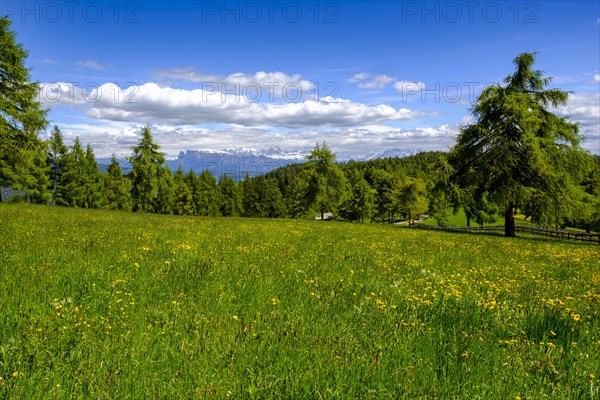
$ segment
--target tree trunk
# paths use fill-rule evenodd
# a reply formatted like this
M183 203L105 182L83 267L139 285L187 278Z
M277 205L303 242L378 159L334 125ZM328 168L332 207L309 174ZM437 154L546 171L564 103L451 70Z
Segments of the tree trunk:
M515 223L513 211L513 206L512 204L513 203L509 204L505 212L505 236L508 237L515 237L516 235Z
M466 217L467 221L466 222L466 226L469 227L471 226L471 218L469 214L467 214Z
M324 218L324 211L322 208L321 213L321 219L323 222Z

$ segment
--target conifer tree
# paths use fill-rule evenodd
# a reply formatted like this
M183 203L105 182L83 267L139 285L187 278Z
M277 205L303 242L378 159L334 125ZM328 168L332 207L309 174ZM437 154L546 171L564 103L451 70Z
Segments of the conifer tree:
M193 215L194 211L193 198L192 191L188 185L188 181L180 165L174 176L174 199L173 212L177 215Z
M107 172L104 176L104 184L106 196L105 208L112 210L119 210L130 211L132 207L130 191L131 183L129 179L122 174L122 170L115 156L113 155L107 168Z
M47 111L42 109L37 98L39 91L39 84L30 81L30 71L25 65L25 61L28 55L21 44L17 43L15 32L10 30L11 23L7 17L0 17L0 187L13 186L17 189L26 191L29 198L44 202L47 196L44 186L47 182L47 170L40 162L45 156L45 149L37 134L47 125L46 115ZM2 202L1 191L0 192L0 202Z
M338 205L342 203L347 190L347 182L344 174L335 162L335 155L325 143L320 146L318 143L313 150L307 157L308 161L306 167L301 175L307 183L304 198L306 202L305 207L320 214L322 219L326 211L335 211Z
M160 169L157 178L157 194L154 200L153 211L157 213L168 214L172 214L175 201L175 195L174 178L169 166L167 165Z
M158 193L158 187L163 171L163 165L165 162L164 154L158 151L160 147L153 142L151 131L149 126L142 127L142 136L139 143L132 148L132 155L129 159L132 166L132 170L130 174L130 178L132 182L132 197L134 210L143 212L147 211L151 211Z
M84 199L84 208L99 208L106 203L106 194L104 190L104 186L103 177L95 157L92 147L88 144L85 151L84 172L82 179L85 190Z
M197 186L195 202L196 208L196 214L202 216L220 216L220 195L216 180L212 174L209 171L205 170L197 177Z
M238 216L241 214L242 206L242 198L239 186L231 177L225 176L220 179L218 186L221 200L220 211L222 216Z
M81 144L79 137L76 137L72 147L63 158L63 170L59 192L56 198L59 205L74 207L84 207L86 192L86 169L85 165L86 161L85 152Z
M573 213L576 208L571 208L570 204L583 196L580 183L583 179L584 165L589 157L580 147L582 139L577 125L550 112L548 108L566 105L570 93L555 89L545 89L552 79L544 76L541 71L532 69L535 59L535 53L523 53L514 59L515 72L504 79L505 86L493 85L483 91L472 110L477 122L464 128L458 136L452 155L458 183L466 184L465 174L469 174L469 185L480 187L480 193L488 193L489 199L501 207L505 220L505 236L516 236L514 213L517 206L535 193L545 195L543 207L550 208L566 217Z
M58 126L55 125L50 138L47 144L48 148L48 165L50 169L50 189L52 193L52 205L56 205L59 194L59 189L61 184L61 180L64 168L64 158L68 151L67 147L64 143L63 136Z

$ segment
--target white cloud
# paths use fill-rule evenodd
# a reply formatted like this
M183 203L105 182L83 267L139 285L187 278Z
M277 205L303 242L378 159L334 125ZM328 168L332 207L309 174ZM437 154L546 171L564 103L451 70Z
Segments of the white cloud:
M578 122L583 126L588 126L593 127L597 130L599 129L600 113L600 94L596 93L579 93L570 96L566 106L552 110L559 115L568 117L573 121Z
M247 97L255 98L259 90L268 95L265 98L275 99L273 98L291 97L295 98L301 91L302 96L298 99L304 99L311 98L318 95L319 86L308 80L302 79L300 74L290 75L280 71L270 72L259 71L253 74L238 72L227 76L215 74L207 74L196 71L193 67L184 67L158 71L154 78L197 83L202 83L201 89L212 92L229 92L236 91L241 93L245 93Z
M299 127L344 126L358 126L389 121L398 121L414 119L420 113L404 108L396 109L386 104L368 105L329 96L317 100L307 100L295 103L282 101L261 103L252 101L239 94L231 93L210 92L199 89L190 90L161 87L154 83L148 83L123 89L111 83L104 84L87 91L67 83L54 84L43 84L41 100L48 106L59 104L85 106L87 116L100 120L129 122L134 123L160 123L184 125L195 125L212 123L223 124L232 124L249 127L266 126L295 128Z
M266 86L271 85L275 86L296 85L303 90L310 90L313 85L313 83L307 80L303 80L299 74L289 75L282 72L266 72L260 71L252 75L241 73L237 73L227 76L223 81L229 84L238 84L243 86L255 83L262 86Z
M473 123L474 121L474 119L472 115L467 115L462 118L459 124L459 126L465 126Z
M420 149L437 150L446 150L453 145L455 136L458 131L456 127L447 125L407 129L393 128L383 125L370 125L362 127L318 128L283 130L264 129L259 127L245 127L233 126L211 129L186 125L152 124L151 129L154 140L170 158L174 158L183 150L196 150L201 149L216 150L235 147L262 149L277 147L293 151L308 152L314 147L315 143L325 141L330 144L340 159L357 159L376 151L393 148L412 150ZM140 137L141 125L132 125L126 122L94 121L93 123L59 124L67 145L71 145L77 135L85 146L88 142L93 148L97 157L109 157L113 153L123 157L131 154L131 147L137 144Z
M365 72L361 72L354 75L350 78L348 80L349 82L354 83L356 83L365 80L370 77L370 74Z
M363 72L354 75L348 79L349 82L354 83L358 83L358 87L362 89L380 89L385 87L395 79L391 77L386 75L370 75L369 73Z
M89 60L86 61L80 61L76 62L76 65L85 68L93 69L97 71L103 71L105 70L109 67L95 61Z
M76 86L72 83L60 82L55 82L53 83L42 83L39 85L40 89L38 98L40 102L46 106L63 105L68 105L85 104L87 99L88 99L87 94L81 87Z
M600 82L600 74L595 74L593 77L594 81L596 82Z
M402 93L416 93L420 91L425 89L426 86L424 82L399 81L393 84L395 89Z

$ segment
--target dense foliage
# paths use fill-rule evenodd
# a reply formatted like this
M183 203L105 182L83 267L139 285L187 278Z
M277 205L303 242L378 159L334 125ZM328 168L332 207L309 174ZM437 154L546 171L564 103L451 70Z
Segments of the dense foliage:
M541 71L532 69L536 54L524 53L514 59L516 71L504 79L505 86L495 85L486 88L480 96L473 110L477 122L464 128L459 135L451 156L456 168L456 181L461 188L469 193L466 206L470 209L480 210L485 216L494 213L496 204L504 214L506 236L515 236L514 214L518 208L526 209L537 221L547 223L559 223L565 219L582 217L592 200L581 183L588 177L591 161L587 153L580 148L583 138L579 133L578 125L570 122L567 118L560 118L549 111L549 107L566 106L569 93L556 89L545 89L552 79L544 76Z
M0 17L0 187L9 186L25 191L30 200L42 202L49 200L49 193L45 188L49 175L43 155L44 145L36 134L47 126L46 111L41 108L37 98L39 87L37 83L30 81L29 70L24 64L27 54L22 45L16 42L14 32L10 30L10 22L7 17ZM0 192L0 203L2 198Z
M198 175L193 171L184 172L180 167L174 174L168 167L158 145L154 144L149 126L143 128L139 144L133 147L132 170L125 176L115 157L102 174L89 145L85 150L78 138L70 147L65 146L60 128L54 127L50 139L45 143L46 157L44 167L48 175L34 197L30 196L31 202L85 208L97 208L181 215L216 216L237 216L271 218L323 218L325 213L332 213L334 219L355 222L374 222L391 223L416 220L426 213L441 223L459 209L463 209L469 226L472 221L481 225L495 222L501 209L498 201L486 191L486 185L475 185L478 181L471 177L457 179L457 170L451 164L453 154L438 152L425 152L403 158L390 158L356 162L336 163L335 156L325 143L317 145L304 164L292 164L257 177L246 177L240 183L225 175L217 180L208 170ZM562 214L558 211L550 220L540 218L539 209L548 210L543 197L534 197L521 204L521 212L538 224L575 227L596 231L600 230L600 164L596 156L596 162L588 163L582 177L580 190L585 199L578 204L578 211ZM473 183L469 186L461 187L461 179Z

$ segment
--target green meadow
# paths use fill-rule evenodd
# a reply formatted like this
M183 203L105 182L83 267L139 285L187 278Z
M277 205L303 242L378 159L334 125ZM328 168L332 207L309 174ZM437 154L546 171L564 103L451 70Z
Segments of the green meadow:
M598 399L600 376L600 246L530 237L508 238L491 233L461 234L383 225L276 219L205 218L0 204L0 399L274 398L425 399Z

